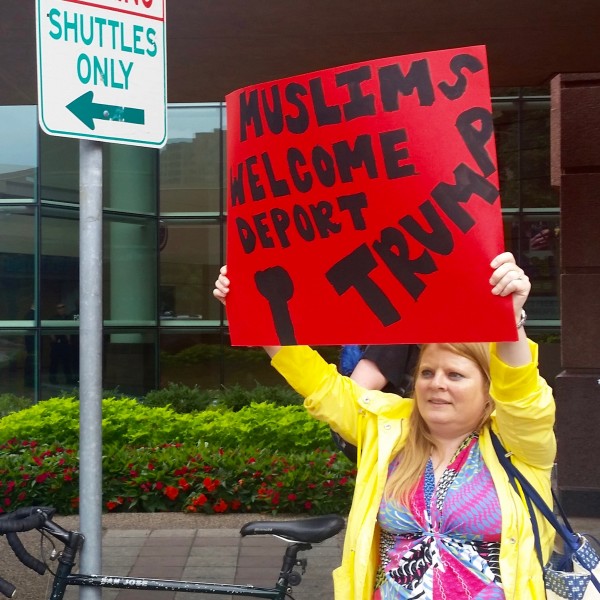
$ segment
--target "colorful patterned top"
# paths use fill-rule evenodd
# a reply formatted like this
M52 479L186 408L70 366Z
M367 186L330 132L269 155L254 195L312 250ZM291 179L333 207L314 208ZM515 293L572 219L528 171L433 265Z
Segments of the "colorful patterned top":
M448 599L499 600L504 599L499 569L499 559L501 528L501 511L496 491L488 469L481 457L477 435L473 434L466 439L456 453L436 486L431 458L427 463L426 470L414 493L409 508L393 500L382 500L378 517L381 528L380 557L374 600L427 599ZM399 457L390 463L389 472L398 467Z

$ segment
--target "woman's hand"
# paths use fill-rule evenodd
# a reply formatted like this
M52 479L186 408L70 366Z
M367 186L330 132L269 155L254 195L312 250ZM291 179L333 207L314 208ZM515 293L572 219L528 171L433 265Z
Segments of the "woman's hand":
M213 296L224 305L226 305L226 299L230 289L230 281L227 275L227 265L223 265L220 269L218 278L215 282L215 287L213 290ZM271 358L280 350L281 346L263 346L264 349Z
M227 265L223 265L220 269L219 275L215 283L215 287L213 290L213 296L218 300L224 305L226 305L226 298L229 292L230 281L227 276Z
M516 264L514 256L508 251L495 257L490 264L494 271L489 281L492 286L492 294L506 297L511 295L515 317L515 322L520 324L518 328L518 339L514 342L498 342L497 347L498 355L504 363L517 367L530 363L532 358L528 342L521 320L522 310L531 289L531 284L529 279L522 269Z
M509 252L505 252L495 257L491 263L491 266L494 270L489 282L492 286L492 293L496 295L505 296L512 295L513 307L517 323L521 317L521 312L531 289L531 284L529 278L524 272L516 263L514 256Z

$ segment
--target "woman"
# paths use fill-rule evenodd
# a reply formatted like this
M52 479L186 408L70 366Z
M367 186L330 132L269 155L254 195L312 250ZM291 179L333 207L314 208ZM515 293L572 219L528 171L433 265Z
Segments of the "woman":
M551 499L550 478L556 447L553 429L555 408L551 390L537 371L537 346L525 337L523 307L532 286L509 252L493 259L490 283L492 294L512 297L519 340L486 344L427 344L422 347L416 371L414 400L362 388L350 379L342 376L308 347L265 347L275 367L304 398L306 408L358 447L359 459L354 497L347 524L342 565L334 573L336 600L352 600L460 598L521 600L545 598L542 570L535 556L534 539L526 505L512 487L492 448L490 429L498 434L516 465L549 503ZM539 517L544 561L549 557L553 542L553 529ZM224 266L214 289L215 297L225 303L230 283Z

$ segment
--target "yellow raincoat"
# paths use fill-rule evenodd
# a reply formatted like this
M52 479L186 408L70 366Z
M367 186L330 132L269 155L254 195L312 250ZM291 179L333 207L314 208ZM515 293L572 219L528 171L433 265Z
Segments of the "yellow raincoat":
M327 364L318 353L306 346L289 346L281 349L272 359L272 364L305 399L305 408L315 417L326 422L345 439L358 447L358 469L352 507L348 516L342 563L334 572L335 600L371 600L379 557L379 531L377 516L383 493L390 461L404 445L408 432L408 418L413 408L413 400L376 391L366 391L347 377L341 376L334 365ZM495 353L495 344L491 344L491 394L497 404L492 419L492 427L508 450L512 452L512 460L547 502L551 503L550 478L557 447L553 430L555 407L551 389L537 371L537 345L530 341L533 359L531 364L515 368L504 364ZM533 534L527 509L522 499L515 492L497 458L486 428L480 435L480 451L495 483L502 512L502 529L500 559L501 580L507 600L545 599L542 571L535 554ZM553 545L554 529L538 514L544 560L548 559Z

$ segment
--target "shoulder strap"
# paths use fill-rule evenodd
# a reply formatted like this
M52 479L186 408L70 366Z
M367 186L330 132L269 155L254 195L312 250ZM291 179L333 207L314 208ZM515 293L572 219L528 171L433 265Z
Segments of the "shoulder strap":
M574 552L580 547L580 542L578 536L574 532L568 520L564 517L565 524L560 522L552 510L520 471L514 466L509 457L510 453L507 452L494 432L490 428L490 433L495 450L501 464L507 472L512 482L517 481L522 489L526 499L530 499L559 534L566 544L568 549ZM528 502L532 524L536 519L531 507ZM534 530L534 534L537 530L537 536L539 539L539 530L536 523ZM559 505L555 497L555 502Z

